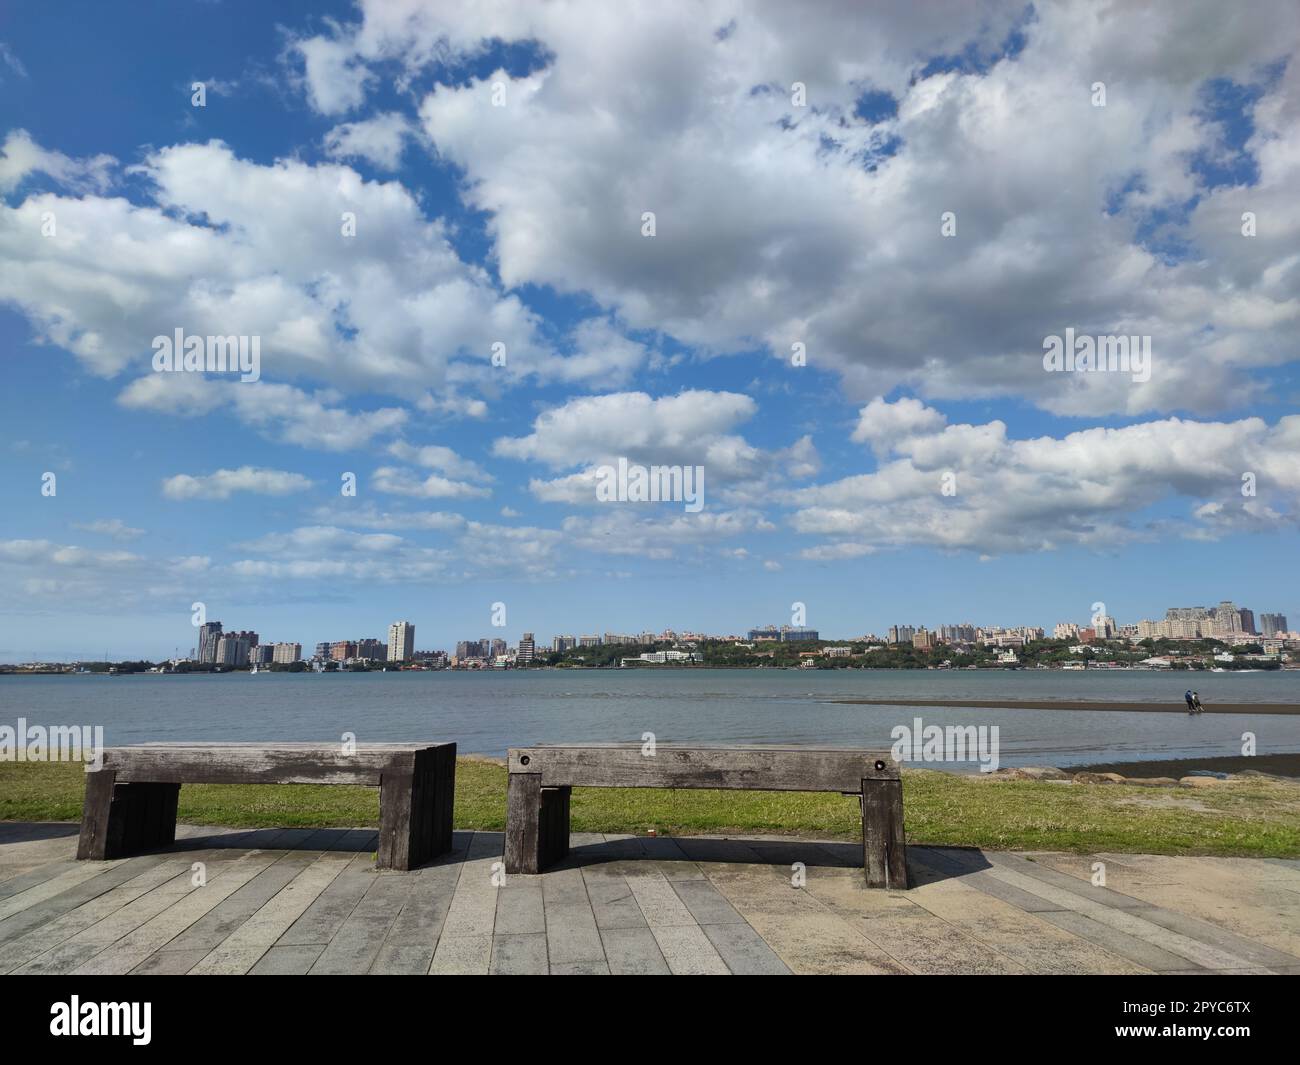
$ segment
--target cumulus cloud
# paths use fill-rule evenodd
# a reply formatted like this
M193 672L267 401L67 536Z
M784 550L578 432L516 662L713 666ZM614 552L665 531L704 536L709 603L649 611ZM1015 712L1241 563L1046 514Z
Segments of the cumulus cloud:
M187 334L259 336L263 378L327 380L332 388L408 396L416 388L441 388L449 361L459 357L487 360L494 341L527 359L546 349L534 337L536 320L516 297L499 295L486 271L460 261L441 222L426 220L414 195L397 183L368 182L348 166L284 160L266 166L241 159L223 143L170 146L151 153L134 172L147 181L151 202L140 206L120 197L32 193L15 206L0 205L0 298L23 310L40 340L66 348L94 373L107 376L150 364L152 338L183 328ZM68 180L67 168L45 152L33 162L28 141L11 134L3 177L12 181L39 165ZM58 219L58 239L32 239L47 211ZM342 235L344 213L355 218L355 236Z
M47 150L36 144L26 129L11 130L0 148L0 194L10 193L30 174L42 173L74 190L103 190L108 186L113 168L118 164L110 155L100 155L87 159L77 160L57 151Z
M235 469L219 469L210 474L200 475L177 474L162 481L162 490L164 497L175 500L224 500L236 493L248 493L260 495L282 496L306 490L313 482L299 473L246 466Z
M891 404L874 401L862 410L860 424L871 428L867 438L877 452L877 470L788 493L792 526L802 534L832 538L832 543L805 549L804 558L846 557L867 544L875 547L916 545L987 552L1035 551L1077 544L1103 549L1170 534L1213 539L1229 531L1273 531L1300 526L1300 416L1286 416L1271 427L1260 417L1230 422L1196 422L1173 418L1116 428L1092 428L1053 438L1011 439L1003 422L951 425L937 412L907 401ZM875 428L905 425L905 432L875 436ZM1243 474L1249 473L1255 495L1242 496ZM1159 516L1160 506L1175 507L1175 517Z
M374 471L370 483L375 490L383 493L425 499L450 499L483 498L491 495L489 488L460 481L435 473L422 477L397 467L383 466Z
M704 468L706 507L713 498L734 506L756 506L786 481L809 478L821 465L811 438L805 435L787 449L761 450L730 430L753 417L758 408L753 398L737 393L687 389L676 395L656 398L640 391L575 398L538 416L528 436L498 438L492 452L502 458L538 462L557 470L580 468L557 478L530 478L529 492L546 503L595 504L600 466L615 466L620 458L644 466L698 466Z
M654 398L643 392L615 393L573 399L538 416L529 435L517 438L500 438L493 444L494 453L501 457L537 461L558 469L594 462L609 462L621 456L640 462L701 464L713 458L721 468L736 470L755 450L728 431L754 415L758 407L750 397L736 393L688 390L673 396Z
M391 171L398 169L407 141L418 131L410 119L397 112L386 112L361 121L340 124L329 131L325 138L324 149L329 157L337 159L361 158L383 169Z
M105 614L120 617L124 610L172 603L194 592L194 577L206 570L210 560L203 556L168 556L149 558L124 550L99 551L42 539L13 539L0 542L0 609L20 611L27 617L62 611Z
M120 518L102 519L84 523L74 523L73 527L79 530L108 536L115 540L126 541L137 539L145 534L145 530L128 526Z
M656 329L708 351L750 350L756 343L785 358L794 342L806 344L809 362L841 374L850 395L864 400L903 385L931 398L1018 395L1062 415L1217 410L1248 402L1261 388L1258 371L1295 359L1289 340L1300 317L1300 273L1289 253L1300 218L1292 193L1299 179L1300 81L1292 61L1283 78L1269 78L1300 46L1300 13L1290 0L1268 0L1243 20L1215 0L1142 5L954 3L915 12L830 3L797 10L775 3L660 4L629 15L594 0L562 5L423 4L366 0L360 19L307 42L338 61L305 69L311 97L326 112L362 103L371 66L397 64L407 85L417 73L478 59L492 40L534 49L532 70L435 85L420 104L420 121L440 154L465 171L468 204L487 213L502 280L591 295L633 328ZM1095 335L1151 335L1156 362L1150 380L1042 372L1042 340L1069 327ZM1260 91L1247 155L1259 165L1257 184L1214 184L1197 166L1228 153L1221 124L1204 109L1209 75ZM1241 209L1257 210L1273 231L1267 242L1240 237ZM1155 234L1177 237L1189 250L1172 260ZM1105 107L1093 107L1090 87L1100 80L1111 90ZM645 211L657 215L657 236L640 235ZM506 83L506 107L493 107L491 85ZM807 107L791 101L795 81L807 88ZM945 211L956 218L955 236L940 235ZM873 113L858 106L867 97L883 102Z
M391 407L352 412L340 405L343 397L331 389L310 393L289 385L260 382L222 381L190 373L156 373L132 381L118 396L118 403L131 410L149 410L177 416L204 415L220 408L229 409L238 419L273 440L326 451L346 451L366 445L377 436L389 435L405 424L409 416L403 408Z

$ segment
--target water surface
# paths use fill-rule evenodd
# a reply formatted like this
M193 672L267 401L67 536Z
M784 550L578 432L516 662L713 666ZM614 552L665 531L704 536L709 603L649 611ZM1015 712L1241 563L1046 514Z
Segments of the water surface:
M1300 702L1300 671L1238 674L1176 674L1151 672L799 670L640 670L215 675L43 676L0 678L0 723L103 725L107 744L192 740L335 740L348 731L360 741L455 740L461 752L502 756L508 746L547 742L638 742L649 731L662 743L783 743L889 747L893 726L911 723L998 726L1001 765L1066 764L1242 754L1242 733L1255 733L1258 753L1300 752L1300 716L1213 714L1213 702ZM1193 679L1208 709L1203 716L1136 712L1009 710L835 704L841 698L1177 701Z

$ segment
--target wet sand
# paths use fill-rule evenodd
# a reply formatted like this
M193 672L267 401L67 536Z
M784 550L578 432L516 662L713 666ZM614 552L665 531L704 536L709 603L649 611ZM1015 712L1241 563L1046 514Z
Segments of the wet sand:
M1121 762L1062 767L1067 772L1114 772L1130 778L1181 777L1198 770L1228 773L1239 773L1249 770L1280 776L1300 778L1300 752L1251 756L1231 756Z
M1004 700L880 699L836 699L828 701L838 704L969 708L1123 712L1146 713L1188 713L1184 702L1152 703L1109 701ZM1300 715L1300 703L1217 703L1205 704L1204 712L1211 714L1261 714Z

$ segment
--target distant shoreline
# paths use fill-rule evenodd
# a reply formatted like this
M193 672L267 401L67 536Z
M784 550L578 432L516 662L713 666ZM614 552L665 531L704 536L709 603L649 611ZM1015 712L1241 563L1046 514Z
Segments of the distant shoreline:
M1144 703L1115 701L1013 700L913 699L852 699L825 700L834 704L904 706L942 708L1019 709L1029 710L1098 711L1141 713L1187 713L1185 703ZM1300 703L1222 703L1216 702L1205 706L1206 714L1249 714L1300 715Z

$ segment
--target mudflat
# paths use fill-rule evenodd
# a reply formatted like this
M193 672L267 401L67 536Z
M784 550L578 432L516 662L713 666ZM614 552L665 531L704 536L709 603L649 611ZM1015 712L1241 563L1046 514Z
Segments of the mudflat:
M1300 753L1281 753L1250 756L1199 757L1176 759L1156 759L1063 767L1068 772L1114 772L1129 778L1180 777L1199 771L1219 772L1233 774L1249 770L1282 777L1300 778Z
M1164 703L1129 701L1010 700L922 699L854 699L827 700L838 704L1041 710L1125 712L1142 713L1187 713L1184 701ZM1204 712L1215 714L1261 714L1300 715L1300 703L1223 703L1205 704Z

